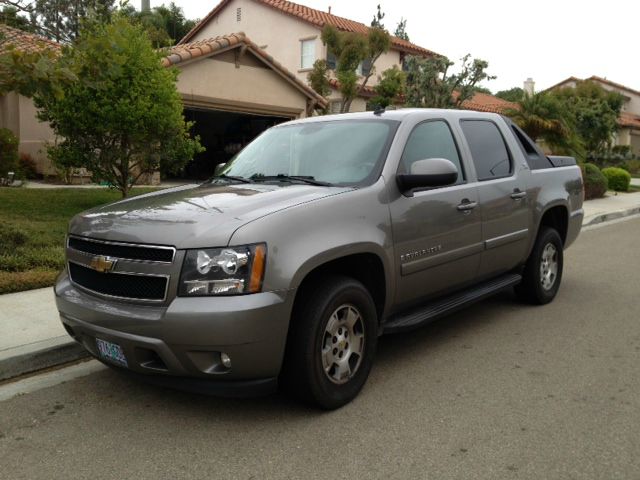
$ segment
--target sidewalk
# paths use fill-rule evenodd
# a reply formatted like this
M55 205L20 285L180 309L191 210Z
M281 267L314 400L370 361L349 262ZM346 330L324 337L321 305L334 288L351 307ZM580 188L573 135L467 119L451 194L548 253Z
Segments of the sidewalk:
M15 377L49 367L76 360L88 356L83 348L69 337L59 321L54 299L53 291L51 287L25 292L0 295L0 381ZM588 201L584 203L585 216L583 226L593 225L640 212L640 192L629 194L610 194L602 199Z

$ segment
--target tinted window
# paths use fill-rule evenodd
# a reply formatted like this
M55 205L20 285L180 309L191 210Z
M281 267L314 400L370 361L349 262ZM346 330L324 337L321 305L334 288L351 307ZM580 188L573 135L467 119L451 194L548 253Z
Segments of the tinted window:
M519 144L520 145L527 160L528 165L532 170L545 168L549 168L552 166L545 155L544 156L540 150L528 136L518 127L512 124L511 127Z
M415 127L407 141L402 157L401 163L403 171L407 173L411 171L411 166L415 161L433 158L444 158L451 161L457 167L459 174L457 183L462 183L464 180L464 174L456 146L450 130L447 124L443 121L430 121L420 124Z
M466 120L461 122L462 128L468 143L479 180L486 180L508 176L511 171L511 166L510 157L503 138L495 124L489 121L475 120Z

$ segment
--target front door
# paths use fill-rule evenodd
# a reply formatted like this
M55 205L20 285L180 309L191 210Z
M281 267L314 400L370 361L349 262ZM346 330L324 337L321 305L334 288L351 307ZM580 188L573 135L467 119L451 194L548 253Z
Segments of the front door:
M508 271L517 266L524 259L528 245L529 233L528 229L530 216L527 198L527 188L522 170L518 171L512 156L497 125L489 120L463 120L461 124L474 164L477 176L481 208L484 248L478 277L487 278Z
M397 284L395 301L399 305L407 305L445 291L464 286L474 281L479 267L482 243L480 203L476 183L468 183L458 149L448 124L443 120L430 120L417 125L412 132L405 147L399 169L399 173L409 172L413 162L431 158L445 158L451 161L458 167L459 175L456 185L414 192L412 196L401 195L391 202L392 227L395 247Z

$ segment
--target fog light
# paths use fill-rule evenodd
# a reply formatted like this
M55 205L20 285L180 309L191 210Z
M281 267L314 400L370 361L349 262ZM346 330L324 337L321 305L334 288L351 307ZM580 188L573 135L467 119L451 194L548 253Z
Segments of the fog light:
M220 356L221 362L225 368L230 369L231 367L231 361L230 356L223 352L221 352Z

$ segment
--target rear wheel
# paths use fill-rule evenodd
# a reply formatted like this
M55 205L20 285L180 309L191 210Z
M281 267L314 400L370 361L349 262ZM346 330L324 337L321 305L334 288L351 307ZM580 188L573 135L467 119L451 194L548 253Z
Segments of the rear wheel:
M327 409L335 409L347 403L356 397L366 381L372 365L377 343L377 316L374 303L368 290L359 282L351 278L331 275L307 285L298 298L293 313L281 379L283 386L292 394Z
M561 237L555 229L544 226L540 231L523 272L523 282L514 288L516 293L521 300L534 304L545 304L551 302L555 297L560 285L563 269L563 245Z

